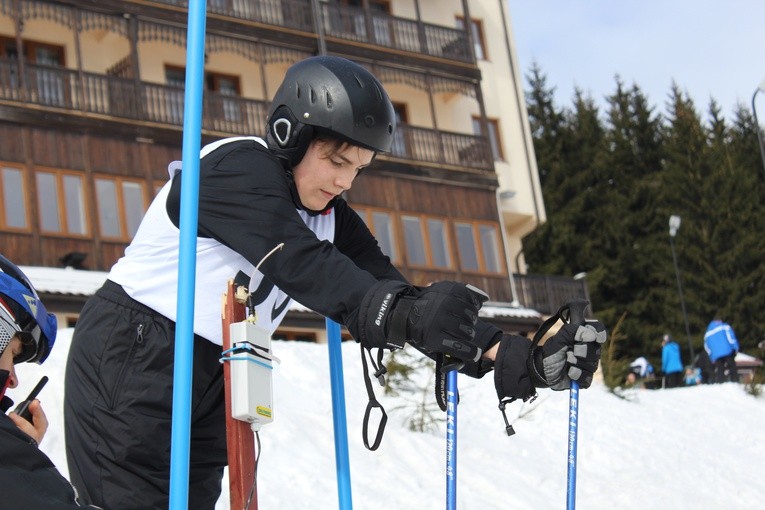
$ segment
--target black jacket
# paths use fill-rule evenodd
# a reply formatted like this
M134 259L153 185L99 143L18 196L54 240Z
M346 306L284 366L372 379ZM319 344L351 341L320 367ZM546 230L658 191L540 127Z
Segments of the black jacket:
M35 441L19 429L7 415L0 413L0 507L4 510L49 510L82 508L77 502L76 490L59 472L48 457L38 447ZM94 509L99 507L88 506L87 508Z

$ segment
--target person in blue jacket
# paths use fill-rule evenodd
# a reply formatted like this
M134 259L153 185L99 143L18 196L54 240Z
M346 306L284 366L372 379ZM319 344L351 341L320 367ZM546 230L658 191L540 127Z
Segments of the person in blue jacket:
M666 388L673 388L681 386L683 379L683 366L681 358L679 345L675 342L669 334L664 334L662 341L662 371L664 375L665 385Z
M739 352L739 344L734 331L731 326L720 319L716 317L708 326L704 338L704 346L714 367L715 377L715 382L720 383L728 381L734 382L738 382L738 374L734 356Z
M16 388L20 379L15 366L25 362L40 364L46 359L55 340L57 328L55 316L48 314L32 284L17 266L0 254L0 507L4 510L62 510L80 508L94 509L98 507L80 505L77 491L57 469L51 460L38 446L48 428L48 421L39 400L33 400L28 408L30 414L28 418L22 417L14 411L4 414L15 403L5 394L7 390Z

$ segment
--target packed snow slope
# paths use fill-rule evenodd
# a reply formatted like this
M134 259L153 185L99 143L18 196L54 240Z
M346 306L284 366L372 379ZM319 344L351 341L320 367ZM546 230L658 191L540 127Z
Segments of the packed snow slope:
M580 394L577 507L583 509L723 509L729 510L759 508L765 500L765 427L765 397L753 398L741 385L729 384L664 390L636 390L620 399L598 384ZM491 376L476 380L459 376L461 399L458 409L458 509L563 509L566 505L567 470L568 392L543 391L532 405L512 404L507 408L517 434L506 437ZM282 363L274 373L274 422L261 428L262 449L257 477L260 510L338 509L327 345L290 342L274 343L274 351ZM393 410L405 400L378 395L390 416L381 448L373 453L363 447L361 428L366 402L358 345L345 342L343 351L353 507L358 510L398 509L435 510L445 509L445 430L442 416L437 433L410 432L405 424L412 409ZM61 330L50 358L41 366L24 364L17 367L22 384L9 395L20 402L43 374L52 379L39 395L51 424L41 447L67 476L62 417L63 377L71 330ZM227 477L217 509L228 509ZM424 398L432 403L432 388L427 385Z

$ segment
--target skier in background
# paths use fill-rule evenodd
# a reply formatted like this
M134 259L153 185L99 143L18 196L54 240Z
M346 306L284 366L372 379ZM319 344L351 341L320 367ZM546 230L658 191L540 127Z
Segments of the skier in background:
M669 334L664 334L662 338L662 371L665 383L665 388L673 388L681 386L683 382L683 366L679 346L672 338Z
M227 459L221 353L220 297L232 277L247 276L259 325L273 333L286 313L290 298L346 326L363 348L400 349L407 343L441 363L447 357L463 364L462 372L478 378L494 369L497 396L529 399L539 387L567 390L573 378L584 388L590 385L606 335L603 324L567 325L532 353L529 339L506 334L476 317L487 296L477 289L455 282L437 282L425 288L411 285L381 251L371 232L341 196L380 152L390 151L395 128L394 108L382 86L366 68L340 57L322 56L304 60L290 67L271 104L265 140L254 137L227 138L208 145L201 150L195 303L189 499L194 508L214 509ZM73 481L83 487L87 499L104 507L124 510L168 507L177 276L181 171L176 163L170 179L154 199L125 255L113 266L105 284L86 304L76 326L67 365L64 409L68 464ZM254 267L281 242L284 247L265 260L257 272Z
M710 360L714 366L715 382L720 383L728 381L735 382L739 382L735 356L739 350L739 346L737 338L734 331L730 325L722 321L719 317L715 317L709 324L704 337L704 346Z

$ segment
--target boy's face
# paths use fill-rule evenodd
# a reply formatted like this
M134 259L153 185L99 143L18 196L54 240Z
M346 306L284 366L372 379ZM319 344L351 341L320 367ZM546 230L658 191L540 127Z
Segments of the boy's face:
M294 179L300 200L304 207L316 211L322 211L332 199L351 188L352 183L360 170L370 164L374 155L373 151L359 147L345 144L335 151L331 142L316 140L311 143L302 160L293 170Z
M19 355L23 349L22 341L17 337L13 337L8 345L0 357L0 370L7 370L10 374L10 379L9 388L15 388L18 384L18 380L16 376L13 360L15 356Z

